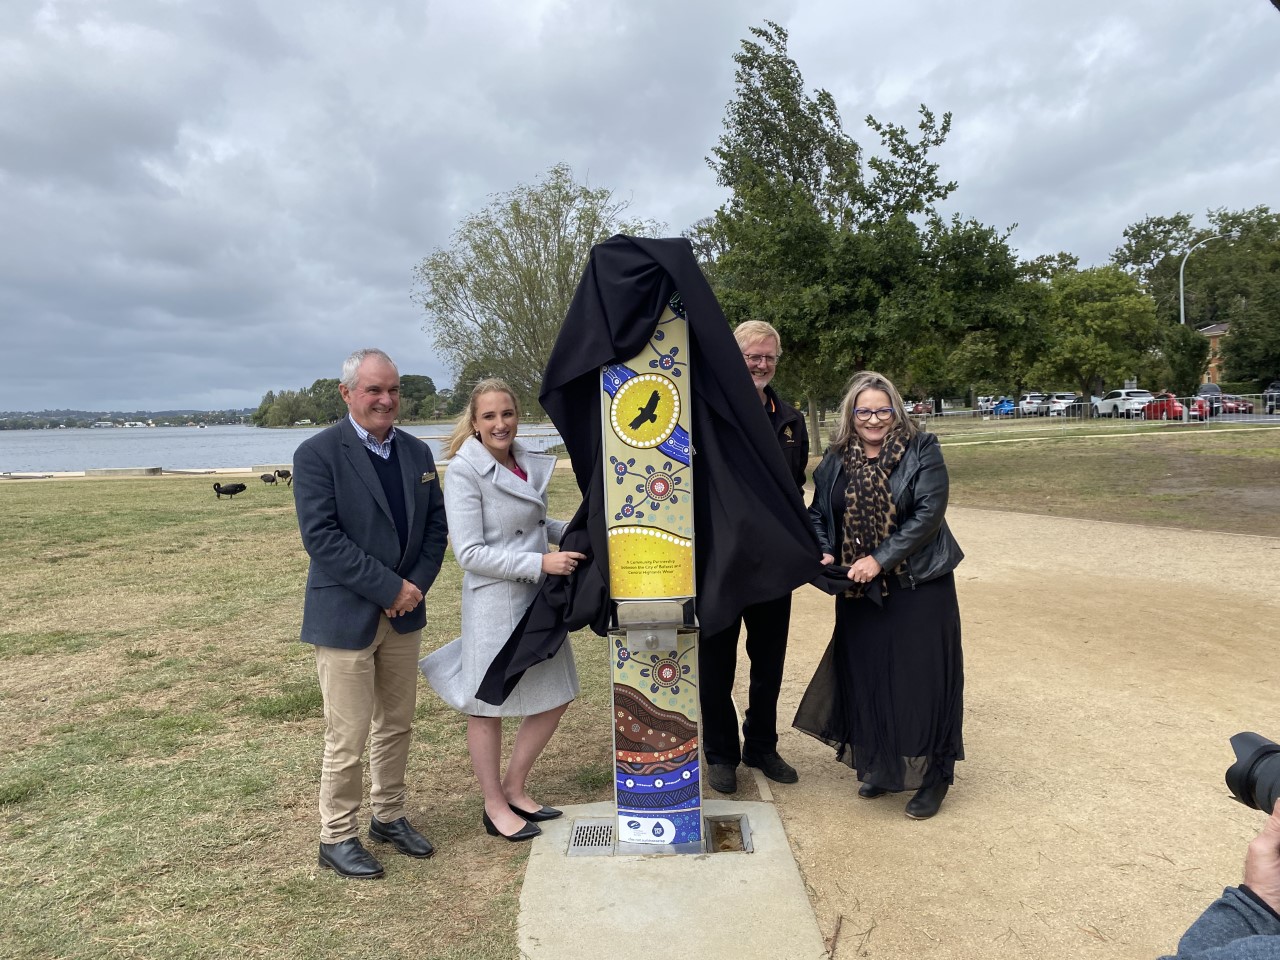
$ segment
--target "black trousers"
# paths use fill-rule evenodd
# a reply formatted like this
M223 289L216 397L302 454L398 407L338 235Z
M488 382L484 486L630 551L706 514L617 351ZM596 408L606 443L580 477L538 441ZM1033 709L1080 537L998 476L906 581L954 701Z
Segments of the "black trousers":
M755 757L774 752L777 745L777 706L783 675L791 606L791 594L746 607L730 627L718 633L701 637L699 643L699 685L704 756L708 764L739 764L743 753ZM740 750L732 695L735 679L739 632L744 622L747 630L746 649L750 664L749 698L743 725L743 745Z

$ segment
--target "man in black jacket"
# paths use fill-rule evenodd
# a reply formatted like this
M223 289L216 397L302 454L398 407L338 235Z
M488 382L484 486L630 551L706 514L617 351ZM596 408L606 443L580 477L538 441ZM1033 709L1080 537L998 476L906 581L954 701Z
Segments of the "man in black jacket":
M703 747L708 769L705 776L711 787L721 793L733 793L737 788L736 769L740 760L760 769L769 779L782 783L796 783L799 775L777 752L777 703L781 687L788 635L791 598L789 591L778 597L747 605L725 628L702 637L699 648L700 696L703 725ZM757 394L781 448L790 475L802 499L810 444L803 417L777 395L770 385L781 355L780 338L774 326L754 319L741 324L733 331ZM750 664L750 682L740 750L732 693L736 670L738 636L744 621L747 629L746 648Z

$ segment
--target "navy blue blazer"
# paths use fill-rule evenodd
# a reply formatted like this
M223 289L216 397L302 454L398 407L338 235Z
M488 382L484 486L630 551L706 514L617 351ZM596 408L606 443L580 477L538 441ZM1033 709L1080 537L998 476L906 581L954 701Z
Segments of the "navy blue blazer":
M360 650L374 642L381 613L394 602L405 579L426 593L440 571L447 538L447 524L442 491L432 454L426 443L398 429L394 443L404 485L409 534L403 554L391 510L369 455L348 416L302 443L294 454L293 468L296 509L303 544L311 559L304 600L301 640L315 645ZM399 634L424 628L426 620L425 603L390 621Z

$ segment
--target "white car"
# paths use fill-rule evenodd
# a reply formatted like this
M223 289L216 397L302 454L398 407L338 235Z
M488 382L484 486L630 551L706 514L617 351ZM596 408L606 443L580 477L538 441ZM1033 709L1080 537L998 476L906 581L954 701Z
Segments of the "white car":
M991 413L995 403L995 398L991 396L979 396L977 399L977 408L980 413Z
M1143 408L1155 398L1149 390L1141 389L1121 389L1110 391L1094 404L1094 416L1119 417L1129 418L1142 415Z
M1068 409L1080 399L1078 395L1073 392L1058 392L1050 395L1047 404L1047 414L1051 416L1061 416L1071 413L1077 413L1077 410Z
M1034 392L1022 394L1018 402L1018 411L1021 416L1031 416L1036 415L1039 411L1040 404L1045 400L1047 395L1041 393Z

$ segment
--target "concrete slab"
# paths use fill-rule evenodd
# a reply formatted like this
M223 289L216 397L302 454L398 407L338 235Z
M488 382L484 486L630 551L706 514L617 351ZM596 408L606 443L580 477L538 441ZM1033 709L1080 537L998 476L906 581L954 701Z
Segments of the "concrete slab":
M573 820L586 817L612 817L614 809L610 802L565 807L565 817L541 824L544 833L533 842L521 896L517 938L522 957L532 960L649 960L659 955L740 960L825 960L828 956L800 874L776 809L771 803L705 799L704 813L709 816L748 816L754 853L732 852L699 855L566 857Z

